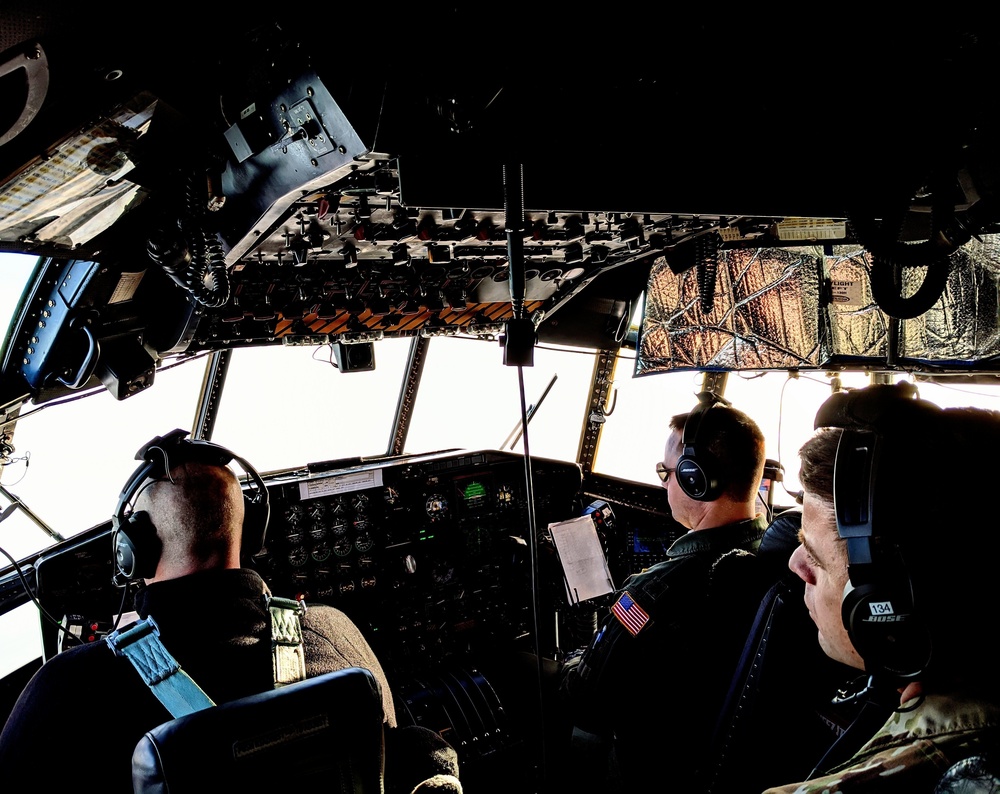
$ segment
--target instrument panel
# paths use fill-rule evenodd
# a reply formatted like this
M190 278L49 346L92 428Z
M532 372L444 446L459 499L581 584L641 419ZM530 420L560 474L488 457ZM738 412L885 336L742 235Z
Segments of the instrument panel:
M271 516L264 549L255 562L274 592L304 597L308 602L329 604L344 610L367 634L386 668L403 667L408 671L481 650L528 635L532 627L531 515L524 458L514 453L483 451L442 454L360 465L269 485ZM543 533L548 523L579 515L582 474L577 464L535 459L532 463L533 511L536 527ZM550 606L556 605L561 581L553 561L545 557L541 589Z

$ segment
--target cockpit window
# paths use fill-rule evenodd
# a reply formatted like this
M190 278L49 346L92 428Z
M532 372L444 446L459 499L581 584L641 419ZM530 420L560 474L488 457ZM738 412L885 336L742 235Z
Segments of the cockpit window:
M498 343L458 337L437 337L430 340L405 451L418 453L452 448L524 450L524 439L519 432L522 412L518 367L503 365L503 348ZM576 461L595 359L595 351L549 345L537 345L534 351L532 365L521 367L524 390L524 406L529 415L528 443L531 455L569 461Z
M212 440L236 450L261 472L300 467L308 463L363 456L383 456L389 451L394 415L398 403L412 339L382 339L374 345L374 369L340 372L330 345L294 347L277 346L238 349L233 351Z
M0 319L3 329L3 336L0 340L0 354L5 346L4 342L25 287L29 280L37 261L36 257L19 254L0 253Z
M120 489L138 464L134 458L137 450L150 438L176 428L190 429L196 414L197 399L207 360L203 357L157 371L156 387L124 401L117 401L102 387L38 406L24 405L14 431L0 483L8 494L27 508L16 510L0 525L0 546L19 560L111 518ZM8 497L0 493L0 505L7 506Z

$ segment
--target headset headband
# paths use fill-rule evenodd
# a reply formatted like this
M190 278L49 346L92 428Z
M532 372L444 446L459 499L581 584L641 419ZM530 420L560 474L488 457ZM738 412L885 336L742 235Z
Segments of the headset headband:
M904 382L896 385L881 384L854 391L834 393L818 410L814 426L840 428L842 432L837 447L833 473L833 494L838 535L845 540L848 562L848 578L841 605L843 623L868 672L904 680L921 676L930 661L932 641L918 607L913 581L905 563L897 534L883 515L875 522L876 512L887 504L885 494L876 499L876 486L886 453L929 408L915 397L916 388Z
M874 483L877 470L880 441L878 434L871 430L860 430L849 428L842 431L836 454L833 477L838 534L847 542L849 566L852 581L857 584L860 570L855 567L871 565L873 561L871 545L873 533Z
M155 437L137 451L134 459L142 461L133 472L120 494L113 521L116 530L125 519L126 508L146 481L166 479L171 469L183 463L196 462L212 465L226 466L235 460L245 473L252 492L244 494L248 510L253 511L255 515L252 521L244 520L244 527L251 526L254 530L249 533L244 530L242 556L250 557L262 551L269 514L269 498L266 486L261 476L248 461L214 442L188 438L188 431L176 429L164 435Z
M710 391L704 391L697 394L698 404L689 414L682 432L682 446L687 447L694 447L700 426L705 413L714 406L718 405L731 406L730 402L720 395Z

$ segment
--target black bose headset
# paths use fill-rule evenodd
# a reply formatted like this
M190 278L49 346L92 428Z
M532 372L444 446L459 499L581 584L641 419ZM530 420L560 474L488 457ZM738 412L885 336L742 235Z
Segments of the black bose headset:
M903 680L919 677L930 662L932 644L928 628L919 611L919 601L898 542L885 514L889 508L884 496L877 498L876 486L889 449L893 450L898 433L914 432L915 424L906 422L907 416L917 422L927 404L914 399L915 389L906 384L878 385L855 391L834 393L818 410L815 427L842 427L833 473L834 502L838 534L846 541L849 579L842 598L842 621L869 674L888 674Z
M249 488L244 490L245 509L242 533L241 557L247 561L263 549L270 509L268 491L259 473L245 460L226 448L212 442L186 438L188 431L177 429L165 435L156 437L143 446L136 454L135 459L142 461L121 491L112 521L112 533L116 584L154 576L161 551L160 542L148 513L144 511L130 511L130 505L145 481L164 479L172 468L187 462L197 462L224 466L235 460L248 476Z
M713 501L721 495L727 484L722 478L720 464L712 454L697 445L698 434L705 414L715 406L730 406L729 402L719 395L708 391L697 394L699 402L686 419L682 434L682 453L677 462L675 472L678 483L685 494L698 501Z

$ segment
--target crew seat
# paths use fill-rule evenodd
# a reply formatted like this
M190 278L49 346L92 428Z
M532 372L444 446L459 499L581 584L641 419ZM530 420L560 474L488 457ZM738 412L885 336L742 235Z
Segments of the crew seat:
M348 668L197 711L169 721L147 732L135 748L132 763L135 794L189 794L227 790L321 792L332 794L383 794L385 749L380 687L372 672L362 668Z
M788 567L789 558L799 543L797 534L801 524L801 510L793 508L776 515L766 530L757 553L758 573L769 585L760 602L718 719L703 777L705 792L759 791L771 786L803 780L850 720L853 708L832 706L832 700L844 683L858 676L858 672L829 658L819 646L816 627L803 603L804 584Z

